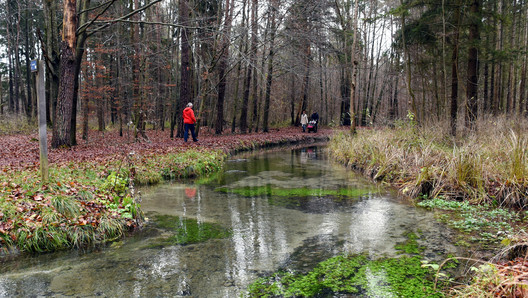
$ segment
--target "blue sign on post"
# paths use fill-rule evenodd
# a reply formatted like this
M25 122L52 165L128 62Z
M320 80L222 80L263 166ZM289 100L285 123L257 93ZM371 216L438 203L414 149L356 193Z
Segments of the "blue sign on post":
M38 72L37 60L32 60L30 63L31 72Z

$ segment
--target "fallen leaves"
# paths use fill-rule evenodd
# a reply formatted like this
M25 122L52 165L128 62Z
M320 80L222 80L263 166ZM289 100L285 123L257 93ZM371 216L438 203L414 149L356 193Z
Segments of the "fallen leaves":
M137 155L143 156L164 154L184 151L190 148L220 149L229 152L239 150L241 146L249 149L255 146L270 144L281 144L299 141L308 141L316 137L325 137L333 132L329 129L320 129L317 134L302 133L300 128L290 127L289 128L275 129L267 133L233 134L215 135L214 131L204 128L200 129L200 141L196 143L184 143L182 138L170 139L169 130L163 131L146 131L148 138L151 142L135 142L133 138L125 136L120 137L118 131L108 131L104 133L90 130L87 142L82 142L72 148L54 149L49 149L49 159L52 164L65 164L71 162L77 163L89 162L102 164L114 160L119 160L133 152ZM38 143L31 141L36 135L0 136L0 157L0 167L5 173L12 170L29 169L38 170L39 164Z

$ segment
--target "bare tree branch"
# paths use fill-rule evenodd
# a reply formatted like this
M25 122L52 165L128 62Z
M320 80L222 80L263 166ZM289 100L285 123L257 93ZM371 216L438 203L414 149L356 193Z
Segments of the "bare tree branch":
M106 21L105 24L98 27L88 33L87 32L87 36L91 36L95 33L100 31L115 23L123 21L137 14L138 13L143 11L157 3L161 2L163 0L156 0L135 10L123 16L116 19ZM96 22L91 22L88 24L92 24Z
M108 23L115 23L119 22L124 23L138 24L153 25L159 25L173 27L179 28L196 29L205 29L209 27L195 26L186 26L179 24L171 23L159 22L139 21L135 21L123 19L114 19L116 20L102 21L96 21L95 23L101 24Z
M105 3L107 3L107 6L94 18L89 22L86 23L80 26L77 30L77 35L79 35L81 34L90 26L102 15L106 12L109 8L116 0L111 0ZM87 10L86 10L83 12L90 11L90 9L89 9ZM102 5L101 5L96 8L102 7Z
M110 0L108 1L100 4L100 5L90 8L83 10L79 12L78 11L78 15L80 15L91 11L96 10L106 5L110 2L111 2L110 5L114 2L116 1L114 0Z

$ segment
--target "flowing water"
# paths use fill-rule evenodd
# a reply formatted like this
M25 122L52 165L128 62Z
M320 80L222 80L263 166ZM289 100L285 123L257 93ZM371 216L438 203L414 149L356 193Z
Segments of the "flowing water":
M280 269L308 272L317 263L335 255L364 253L373 258L396 255L395 245L406 240L406 234L413 232L422 234L420 244L426 247L424 254L428 260L440 261L449 253L457 254L457 248L450 243L452 232L435 220L430 212L412 207L393 194L328 160L322 146L233 157L226 163L225 172L205 185L170 183L142 190L142 207L150 221L143 230L121 241L89 251L73 251L0 259L0 296L100 296L241 297L249 283L260 277ZM163 244L160 240L172 233L156 223L159 219L180 221L184 218L196 220L199 228L206 223L213 223L229 230L228 237L187 245ZM236 191L265 189L264 194L244 196ZM325 192L343 190L351 195L347 197ZM295 191L300 189L312 193L302 195ZM293 192L291 196L284 196L284 190ZM278 188L282 193L274 193Z

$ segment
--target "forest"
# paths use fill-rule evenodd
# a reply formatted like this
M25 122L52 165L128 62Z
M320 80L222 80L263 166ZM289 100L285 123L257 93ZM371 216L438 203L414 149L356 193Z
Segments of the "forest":
M53 131L52 147L71 146L88 137L88 129L93 128L103 131L111 126L134 131L137 140L146 138L145 129L171 130L171 137L182 137L181 112L188 102L193 102L200 126L216 133L268 131L273 126L298 125L302 110L319 112L323 126L387 126L398 120L412 119L418 123L450 122L452 134L474 128L476 119L500 115L527 115L528 106L526 85L528 32L527 19L528 7L524 0L450 0L434 1L424 0L376 1L354 0L225 0L106 0L75 0L53 1L6 0L1 3L0 39L0 114L3 122L35 123L37 115L35 74L30 72L30 61L38 59L45 60L47 120Z
M528 56L528 0L7 0L0 3L0 264L0 274L11 279L0 279L0 296L21 295L18 287L4 286L19 279L17 256L22 264L29 253L99 247L117 252L127 245L124 236L148 226L151 231L165 225L178 233L210 233L192 240L202 242L217 237L229 242L226 250L244 242L252 252L275 253L281 249L265 248L265 238L278 221L271 216L269 224L240 222L248 214L268 214L261 210L249 209L228 215L227 221L246 227L259 227L251 236L218 228L199 213L197 219L154 215L153 224L142 210L140 188L168 181L180 183L160 210L196 205L196 210L216 210L217 204L229 202L225 211L239 205L288 212L281 228L301 227L311 233L337 217L319 208L308 217L298 208L338 206L331 212L349 212L348 204L365 205L393 202L367 187L325 189L341 170L365 176L376 190L389 186L402 202L395 210L411 209L410 217L394 212L344 214L350 239L320 246L309 244L320 235L297 241L310 253L333 249L349 240L353 248L362 245L353 238L376 225L376 229L399 226L392 213L408 219L424 212L405 234L380 233L389 237L398 256L374 261L364 255L325 258L309 272L293 275L287 270L258 280L251 260L242 259L240 281L218 279L224 289L248 290L248 296L314 296L326 294L383 295L365 286L374 268L390 278L377 284L399 288L394 296L519 297L527 296L528 249L526 231L528 200L528 101L527 78ZM254 166L261 176L272 176L277 186L212 187L230 173L244 180ZM192 102L200 141L186 143L182 110ZM276 159L228 158L237 153L286 144L288 152L265 152ZM299 128L303 112L320 114L320 130L308 135ZM46 159L38 160L37 126L43 143L47 134L50 140L49 173ZM156 249L188 243L184 241L148 246L148 256ZM137 258L127 263L142 270L158 261L155 257L137 267ZM106 292L87 292L86 296L111 295L116 288L112 284ZM46 292L37 288L38 294L80 295L84 292ZM167 295L191 295L190 290L170 289ZM442 227L427 235L416 225ZM163 276L162 286L186 285L185 281L168 282ZM381 248L366 233L368 242L373 251ZM289 224L294 212L300 212L298 225ZM423 244L435 246L438 240L447 241L428 251ZM470 258L449 253L453 247ZM323 186L315 190L312 181L322 181ZM429 259L430 254L444 258L443 262ZM364 226L350 220L365 217ZM201 199L210 201L214 208L207 208ZM189 267L202 264L191 258ZM328 159L342 167L337 172ZM289 170L301 169L298 178ZM225 250L212 246L212 254ZM36 61L40 71L31 70ZM390 224L378 224L380 217ZM81 258L74 254L73 265ZM325 220L315 225L315 217Z

